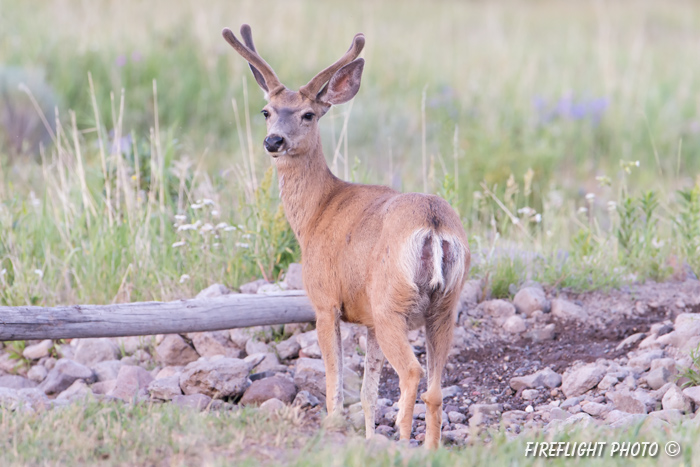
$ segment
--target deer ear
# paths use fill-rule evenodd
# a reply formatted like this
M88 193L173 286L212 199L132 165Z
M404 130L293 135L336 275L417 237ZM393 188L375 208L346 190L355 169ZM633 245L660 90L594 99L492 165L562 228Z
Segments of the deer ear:
M342 104L349 101L356 95L359 90L364 63L364 59L359 58L344 66L334 74L326 85L318 94L316 99L321 102L332 105Z

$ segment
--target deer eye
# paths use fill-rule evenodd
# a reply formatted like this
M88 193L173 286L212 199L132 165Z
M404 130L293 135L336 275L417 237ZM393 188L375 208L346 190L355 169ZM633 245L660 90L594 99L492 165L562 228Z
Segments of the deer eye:
M270 114L267 110L263 109L261 112L263 115L265 119L269 118Z
M309 121L313 120L315 114L311 112L306 112L302 117L304 120Z

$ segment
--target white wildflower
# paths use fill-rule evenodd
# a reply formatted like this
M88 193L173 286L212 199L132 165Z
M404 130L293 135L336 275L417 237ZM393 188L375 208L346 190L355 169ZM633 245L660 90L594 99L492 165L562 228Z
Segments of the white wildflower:
M640 166L640 161L638 160L635 161L635 166L638 167Z
M535 210L532 208L528 206L526 206L517 210L518 214L529 216L533 214L534 214Z
M186 241L182 240L184 241L179 241L172 244L172 248L176 248L181 247L186 245Z
M251 235L249 234L246 234L242 235L242 238L246 239L250 239L251 237Z
M512 219L512 223L516 225L520 223L520 219L516 217L515 217L513 218Z
M534 217L534 221L537 223L541 223L542 219L542 217L540 213L537 213Z
M215 205L214 201L210 199L206 198L200 201L199 202L204 205L207 206L207 205L211 205L211 206Z
M7 271L4 267L1 271L0 269L0 276L4 276L7 272Z
M238 224L237 227L240 230L245 230L245 226L241 224Z
M616 210L617 206L615 201L608 201L607 206L608 211L612 211L611 212Z
M200 233L204 234L205 233L213 230L214 228L214 226L210 223L205 223L200 229Z
M182 222L186 220L187 218L187 216L182 214L179 214L174 216L175 220L179 221L177 222Z
M212 216L215 217L219 217L220 214L218 210L212 210L211 213Z
M30 191L30 201L31 205L35 207L39 207L41 203L39 199L36 196L34 192L35 191Z
M180 277L179 281L181 284L190 279L190 276L188 274L184 274Z
M230 232L231 231L236 230L236 227L232 226L229 226L222 229L226 232Z
M595 199L595 194L593 193L588 193L585 195L585 199L589 202L593 202Z
M196 210L201 209L204 205L201 203L195 203L190 206L192 208L190 209Z
M217 230L222 229L226 229L228 226L229 225L225 222L219 222L215 227Z
M241 248L249 249L249 244L247 243L236 242L235 246Z
M665 243L662 239L660 242L657 238L653 238L651 243L654 248L658 249L662 248L665 244Z
M583 206L578 209L577 213L582 214L584 214L588 212L588 208L587 208Z
M41 269L35 269L34 272L39 278L43 278L44 273L43 272Z
M179 226L178 225L177 231L181 231L194 230L196 229L195 224L184 224Z

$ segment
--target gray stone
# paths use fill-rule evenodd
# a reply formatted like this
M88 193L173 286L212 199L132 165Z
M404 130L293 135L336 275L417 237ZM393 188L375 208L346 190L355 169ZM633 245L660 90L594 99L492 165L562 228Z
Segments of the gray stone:
M32 388L37 386L37 383L27 378L17 375L5 375L0 377L0 387L12 389L17 389Z
M443 399L450 398L460 395L463 391L461 387L457 385L451 385L453 386L448 386L441 389L442 397Z
M295 336L290 337L290 338L275 344L275 349L280 359L285 360L297 358L301 347Z
M545 368L530 375L511 378L509 384L516 392L525 389L533 389L541 387L546 387L550 389L558 387L562 384L562 376L555 372L549 368Z
M100 362L92 366L92 369L96 376L97 382L112 380L117 378L119 371L124 364L118 360L109 360Z
M152 375L143 368L136 366L122 366L117 377L115 387L106 395L126 401L131 401L135 396L144 395L148 386L153 379Z
M119 350L120 354L127 355L131 355L140 349L147 349L155 347L156 343L154 336L127 336L125 337L121 337L113 338L112 340Z
M548 341L555 339L555 333L556 327L554 323L550 323L541 328L536 328L529 331L525 333L524 337L531 340L536 343Z
M593 363L584 366L576 370L565 373L562 380L562 390L567 397L569 397L581 395L593 388L601 381L606 372L604 368Z
M201 357L211 357L217 355L221 355L234 358L240 358L242 353L240 348L234 345L229 336L229 331L212 331L206 332L191 333L189 336L196 351Z
M16 359L12 359L8 353L0 353L0 372L10 373L14 372L16 366L18 366L18 362Z
M540 310L544 312L549 312L551 306L542 289L537 287L525 287L518 291L513 300L513 304L518 312L526 316L530 316L535 311Z
M512 334L518 334L524 332L526 329L526 325L524 320L519 316L515 315L510 317L506 319L503 325L504 330Z
M36 383L41 383L46 377L49 371L42 365L33 365L29 370L27 374L28 378Z
M197 394L181 395L177 395L172 398L172 403L180 407L184 408L188 408L197 410L202 411L206 409L212 401L212 398L204 394L196 393Z
M522 391L521 396L523 400L530 401L537 399L539 395L539 391L535 389L526 389Z
M660 367L650 371L645 378L647 384L650 388L655 390L661 388L665 384L669 382L671 378L671 374L665 367Z
M598 389L604 390L608 390L610 389L619 383L619 378L612 374L606 374L598 384Z
M106 395L115 388L116 384L116 379L111 380L103 381L94 383L91 387L93 394L102 395Z
M294 378L294 382L300 390L306 390L310 393L318 398L325 400L326 395L325 378L325 369L323 361L318 359L300 358L297 360ZM344 399L345 404L351 404L359 401L359 391L361 384L361 380L357 374L345 366L343 369Z
M490 300L480 303L477 308L485 315L493 317L498 324L505 322L505 320L514 315L516 311L514 305L505 300L497 299L495 300Z
M685 396L681 390L677 385L673 384L666 392L662 399L662 406L664 410L676 409L681 411L684 413L688 413L692 411L691 400Z
M22 354L24 358L31 360L37 360L49 356L50 352L54 345L52 340L46 339L39 343L28 346L23 350Z
M276 353L270 352L265 353L249 355L246 359L250 359L254 357L260 361L255 364L254 368L256 373L269 371L284 371L288 369L285 366L281 365L278 358Z
M148 386L148 391L151 398L162 400L170 400L177 396L182 395L182 392L179 381L181 374L177 373L160 379L156 379L150 382Z
M595 402L589 402L581 405L582 411L590 415L595 417L599 417L603 416L612 409L608 405Z
M280 400L276 398L272 398L267 400L260 405L260 410L265 412L272 413L280 411L286 407L285 403Z
M259 279L254 281L244 284L239 287L241 293L248 294L256 294L261 286L270 283L263 279Z
M688 398L693 401L696 406L696 407L700 407L700 386L693 386L695 387L690 387L683 389L683 394Z
M229 337L234 346L235 347L245 352L246 345L251 338L251 334L248 329L237 328L229 330Z
M284 279L289 289L294 290L303 290L303 286L302 265L298 263L290 263Z
M682 411L677 409L665 409L660 411L650 412L648 417L657 418L671 424L675 425L679 424L683 421L684 417Z
M198 299L206 299L215 298L230 294L232 290L230 290L222 284L215 283L209 286L198 293L195 298Z
M482 297L483 284L482 284L481 280L476 280L472 279L465 282L462 289L459 302L460 304L459 309L475 307L481 301Z
M303 390L298 392L293 401L292 405L304 409L318 406L320 403L319 399L307 391Z
M554 299L551 303L551 309L552 315L562 319L583 321L587 319L587 314L583 308L567 300L561 299Z
M657 349L653 349L638 353L637 356L630 358L628 362L628 366L634 370L640 373L644 372L650 369L653 360L663 358L665 354L663 350Z
M639 399L637 395L627 390L619 390L606 394L606 396L612 403L617 410L627 413L643 414L647 414L647 408L645 403Z
M247 355L259 354L260 353L262 354L270 352L270 346L263 342L259 341L255 339L249 339L246 344L245 349Z
M79 340L75 348L74 357L75 361L89 367L103 361L114 360L118 359L120 355L119 350L115 343L111 340L107 338L84 338Z
M308 332L296 335L297 342L299 343L300 347L299 355L308 358L321 358L321 352L320 347L318 341L317 330L313 330Z
M82 379L89 383L93 382L95 377L92 371L87 367L77 362L64 358L60 358L56 363L54 367L48 374L46 378L39 387L47 394L54 394L62 392L77 380Z
M198 359L200 357L196 352L180 335L173 334L165 336L156 349L156 352L158 361L166 365L185 365Z
M463 423L466 419L466 415L465 415L460 412L456 411L452 411L448 412L448 418L450 423Z
M265 378L260 380L254 381L244 394L239 403L242 405L258 405L270 399L275 398L280 400L285 403L291 403L296 395L297 391L294 382L284 377L274 376L275 377Z
M184 368L184 366L166 366L158 371L154 379L161 379L169 377L175 375L179 376Z
M86 398L88 395L92 395L94 393L92 391L83 380L76 380L73 384L59 394L56 398L58 400L69 400L69 401Z
M646 333L638 332L640 333L633 334L629 336L619 343L616 348L617 351L621 350L625 348L630 347L636 344L646 337Z
M212 398L237 397L243 394L246 389L250 386L251 382L248 376L254 365L241 359L222 357L206 358L204 357L187 365L180 376L180 385L185 395L198 394L204 394Z

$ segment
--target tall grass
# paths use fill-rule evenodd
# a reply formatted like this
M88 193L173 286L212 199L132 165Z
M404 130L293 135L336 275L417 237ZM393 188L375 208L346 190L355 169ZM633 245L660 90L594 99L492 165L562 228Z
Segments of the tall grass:
M396 2L224 2L167 4L163 2L13 3L0 1L0 78L9 68L44 77L42 85L3 88L23 115L42 115L50 140L37 155L3 157L0 178L0 297L7 305L121 301L186 297L215 281L234 286L254 277L279 278L289 262L300 259L298 249L277 201L275 174L259 145L265 126L256 115L263 102L244 62L220 39L219 29L246 21L252 24L258 49L290 87L297 87L344 51L354 32L364 31L368 40L362 89L351 105L331 110L321 125L330 167L346 179L438 193L458 210L470 234L475 259L473 276L485 278L493 296L506 296L527 279L580 290L700 272L700 187L700 126L693 96L698 85L694 64L699 6L689 2L654 3L444 2L397 7ZM321 27L319 18L335 26L331 35ZM42 96L53 88L53 100Z

